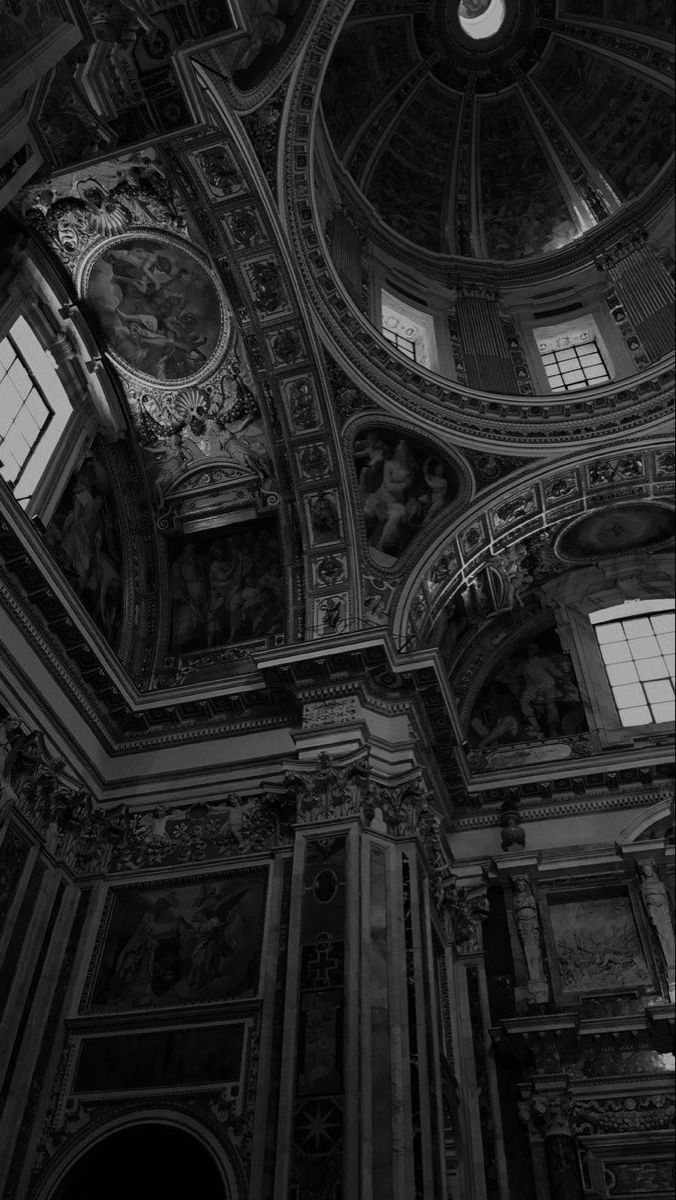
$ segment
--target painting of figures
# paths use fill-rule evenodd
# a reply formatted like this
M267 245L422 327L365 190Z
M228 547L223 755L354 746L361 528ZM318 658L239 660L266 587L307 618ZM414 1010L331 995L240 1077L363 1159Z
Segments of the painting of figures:
M122 615L122 563L120 531L108 475L94 448L75 472L65 490L46 531L47 544L84 605L113 648L117 645Z
M404 437L389 429L371 429L355 441L354 454L363 514L369 544L382 564L392 563L404 550L418 530L430 524L457 492L457 482L454 472L439 456L432 453L416 439Z
M570 658L564 653L556 630L551 629L526 638L517 644L484 685L473 708L470 723L470 740L473 748L480 749L522 741L539 741L558 736L571 736L588 730L585 714Z
M233 644L246 639L259 638L282 632L284 621L284 590L276 526L272 520L259 520L171 539L169 545L171 595L172 599L170 645L173 653L184 653Z
M237 39L221 53L229 68L234 73L237 85L243 89L250 87L268 71L288 44L308 7L308 0L243 0L250 30L246 36Z
M204 879L199 884L167 885L114 891L90 1008L110 1011L229 999L257 994L261 943L263 933L267 871L263 869Z
M111 351L131 370L156 381L177 382L196 377L205 369L218 346L223 325L223 311L216 287L205 268L189 253L174 243L152 238L123 237L107 247L93 264L86 279L85 294L98 319Z

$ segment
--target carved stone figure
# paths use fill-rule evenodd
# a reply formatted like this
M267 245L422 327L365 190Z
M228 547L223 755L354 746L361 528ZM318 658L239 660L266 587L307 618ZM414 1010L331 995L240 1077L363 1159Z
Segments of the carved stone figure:
M452 939L459 954L479 953L482 949L482 940L481 925L487 920L489 912L489 902L483 887L472 895L463 887L458 888L455 878L451 876L448 882L439 884L440 908L447 934Z
M529 980L533 983L542 983L545 977L541 949L541 939L536 900L527 876L519 875L513 877L513 887L514 891L513 908L515 922L524 953Z
M658 938L667 968L673 972L675 961L674 931L667 892L652 863L647 862L640 865L641 881L640 889L642 897L649 919Z

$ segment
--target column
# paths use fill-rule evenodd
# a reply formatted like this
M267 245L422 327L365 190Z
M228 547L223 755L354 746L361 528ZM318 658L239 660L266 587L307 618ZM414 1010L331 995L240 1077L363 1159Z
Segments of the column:
M544 1145L544 1159L550 1196L541 1200L584 1200L583 1188L578 1157L576 1139L571 1129L570 1114L573 1104L572 1098L566 1091L542 1092L538 1090L532 1092L520 1106L520 1114L528 1126L532 1144L536 1181L540 1174L541 1186L544 1181L538 1170L539 1157L538 1146Z
M617 243L610 252L598 257L596 261L599 270L606 272L613 284L616 293L651 361L656 361L664 355L670 353L673 345L674 307L674 283L665 268L647 244L647 231L638 230Z
M468 386L484 391L519 395L519 389L504 328L501 320L498 302L498 293L481 285L459 284L456 311L458 334L462 348Z
M384 783L368 768L366 747L336 758L323 751L287 765L286 784L295 794L297 813L293 858L293 875L274 1200L350 1200L446 1200L441 1072L440 1022L430 935L429 850L441 824L423 785L410 770Z

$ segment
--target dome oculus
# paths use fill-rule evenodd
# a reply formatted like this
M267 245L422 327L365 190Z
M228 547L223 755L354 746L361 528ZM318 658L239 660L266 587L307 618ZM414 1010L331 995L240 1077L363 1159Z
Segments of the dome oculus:
M506 11L505 0L460 0L458 7L458 20L463 31L466 35L475 40L481 40L489 38L496 34L502 26L505 19Z

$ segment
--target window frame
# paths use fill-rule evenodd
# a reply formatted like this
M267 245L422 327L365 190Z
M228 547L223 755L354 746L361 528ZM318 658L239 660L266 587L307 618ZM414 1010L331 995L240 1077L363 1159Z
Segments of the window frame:
M87 323L56 270L33 240L29 239L28 244L21 247L18 264L0 272L0 340L10 333L18 318L23 317L42 350L51 356L57 375L70 404L70 412L54 448L26 506L14 498L12 487L0 477L0 491L10 503L32 520L37 519L44 527L49 523L76 465L98 434L116 439L124 434L126 422L117 385L106 369L101 354Z
M625 724L622 718L622 711L629 711L631 706L620 707L615 689L623 684L614 684L609 675L608 667L613 665L604 658L602 645L616 643L602 642L597 632L605 626L622 623L623 638L616 640L619 646L623 641L627 644L630 654L629 641L624 626L624 622L657 616L670 615L673 624L676 617L676 607L674 601L669 602L665 597L665 601L654 601L647 599L628 602L622 605L611 606L588 613L607 680L621 727L629 731L644 728L649 725L656 728L673 726L675 718L630 724ZM647 694L645 683L654 682L638 678L636 682L644 693L644 704L634 707L647 707L654 719L653 702ZM667 678L674 687L674 679L668 672L668 664L664 662L667 671L666 676L661 676L657 682ZM659 647L659 656L664 661L666 653ZM633 664L642 660L632 658L626 662Z
M609 749L630 746L645 739L654 745L655 738L668 741L676 728L676 722L650 723L630 727L622 726L590 614L598 611L611 610L627 600L618 585L612 589L601 587L598 570L592 567L571 571L568 576L558 576L555 584L545 588L557 612L556 624L564 645L571 653L590 730L597 734L602 748ZM673 603L673 582L670 556L656 554L644 571L645 592L650 592L651 578L655 572L655 588L651 596L645 594L635 602L654 601L662 610ZM617 577L620 582L624 576L635 580L637 567L634 559L625 568L618 564ZM672 580L669 595L660 596L661 578L668 572Z
M607 387L611 385L617 374L615 363L607 342L601 333L595 312L590 309L583 309L573 317L549 324L540 324L533 320L530 329L534 359L537 363L537 373L544 395L554 397L564 403L569 403L584 397L585 393L597 387ZM595 344L608 375L607 379L599 380L598 384L590 383L585 386L570 389L552 390L546 371L540 343L559 338L577 338L583 331L588 337L571 344Z

